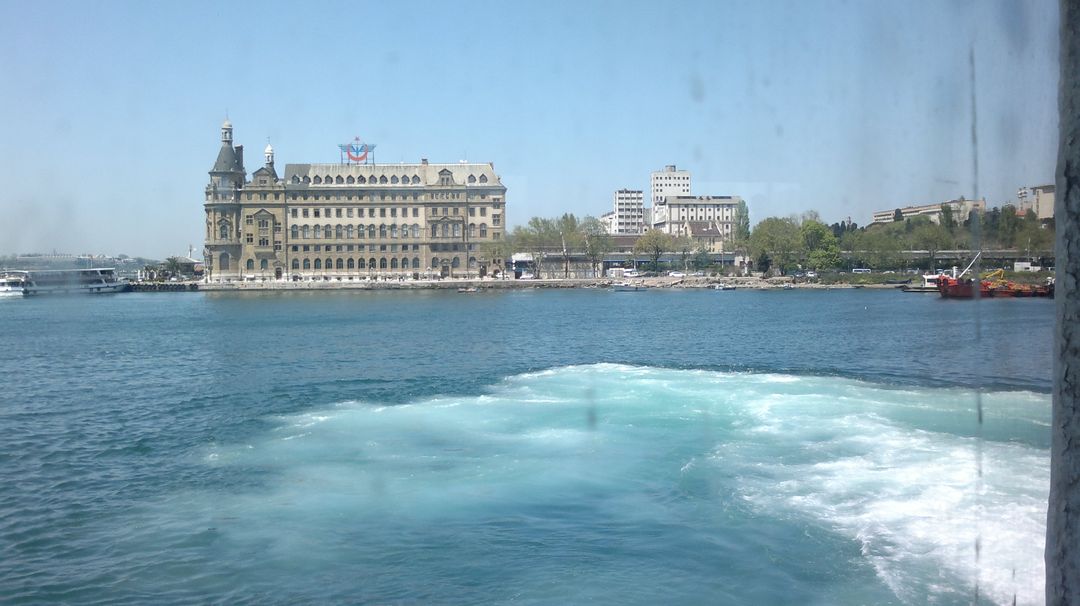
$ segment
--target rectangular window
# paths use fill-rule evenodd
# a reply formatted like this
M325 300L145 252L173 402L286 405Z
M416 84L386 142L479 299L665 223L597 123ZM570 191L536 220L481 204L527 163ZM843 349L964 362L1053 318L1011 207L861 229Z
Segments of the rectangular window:
M480 216L486 216L487 210L487 208L485 207L481 207L480 210Z
M348 218L352 218L354 215L354 209L352 208L348 208L346 214Z
M457 216L459 213L459 208L457 207L453 207L453 215Z
M302 214L303 218L308 218L309 216L309 210L305 208L305 209L302 210Z
M386 217L386 208L380 208L379 211L379 216L383 218Z
M354 252L354 246L353 244L349 244L348 246L347 244L347 252Z
M320 218L320 209L315 209L314 208L313 213L314 218Z
M471 217L475 216L475 207L470 207L469 210L469 216Z
M415 218L419 216L419 209L414 207L412 210L412 216Z
M493 214L492 219L492 224L495 226L499 226L501 222L501 215L497 214Z
M251 215L247 215L245 221L246 225L252 225L253 223L253 216Z
M297 245L293 245L291 248L292 252L299 252L299 248Z
M305 252L309 252L310 250L310 246L308 245L303 245L302 249L304 253Z
M292 209L291 210L291 217L293 218L297 218L298 216L298 209L294 208Z
M395 208L391 208L390 211L390 217L396 218L397 214L397 209Z
M331 216L331 210L330 208L326 208L325 211L325 215L323 215L327 218L330 218ZM329 196L326 196L327 199L329 199Z
M338 218L342 218L342 209L338 208L336 209L335 210L335 217Z
M250 244L253 243L253 234L249 233L247 234L246 235L246 243Z

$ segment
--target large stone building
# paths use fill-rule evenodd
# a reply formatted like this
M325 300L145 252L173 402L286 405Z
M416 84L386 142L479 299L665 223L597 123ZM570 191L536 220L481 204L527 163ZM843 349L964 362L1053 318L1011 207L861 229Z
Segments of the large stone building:
M283 279L287 280L387 278L406 279L433 276L479 277L501 273L507 255L500 246L506 226L505 189L491 164L430 164L426 159L417 164L287 164L282 177L277 174L272 146L266 146L263 166L246 178L242 146L234 146L232 125L226 120L221 129L222 144L205 192L206 233L205 260L207 281Z
M689 236L708 246L710 250L721 251L723 242L733 240L735 223L738 207L744 201L738 196L699 196L669 195L653 207L652 228L659 230L674 236Z

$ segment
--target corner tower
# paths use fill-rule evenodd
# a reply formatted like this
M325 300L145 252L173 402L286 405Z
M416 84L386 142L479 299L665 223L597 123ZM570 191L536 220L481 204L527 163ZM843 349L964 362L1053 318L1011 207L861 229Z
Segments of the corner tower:
M208 279L239 278L239 261L241 249L240 199L245 180L245 172L243 164L243 146L233 146L233 126L226 118L221 127L221 146L214 164L209 172L210 180L205 190L206 236L204 251L204 260Z

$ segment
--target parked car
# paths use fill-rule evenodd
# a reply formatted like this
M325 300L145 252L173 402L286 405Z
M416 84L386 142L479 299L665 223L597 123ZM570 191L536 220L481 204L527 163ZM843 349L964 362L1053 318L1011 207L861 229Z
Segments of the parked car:
M672 271L667 274L671 277L682 278L687 276L684 272L676 271Z
M818 274L814 271L807 271L805 275L805 277L810 279L814 279L818 277Z

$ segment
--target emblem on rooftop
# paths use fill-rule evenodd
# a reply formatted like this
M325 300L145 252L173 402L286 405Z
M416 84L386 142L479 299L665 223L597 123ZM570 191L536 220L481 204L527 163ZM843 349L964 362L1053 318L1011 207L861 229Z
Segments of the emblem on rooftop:
M360 137L355 137L353 142L338 145L341 152L341 162L359 164L363 163L374 164L374 159L373 151L377 145L361 142Z

